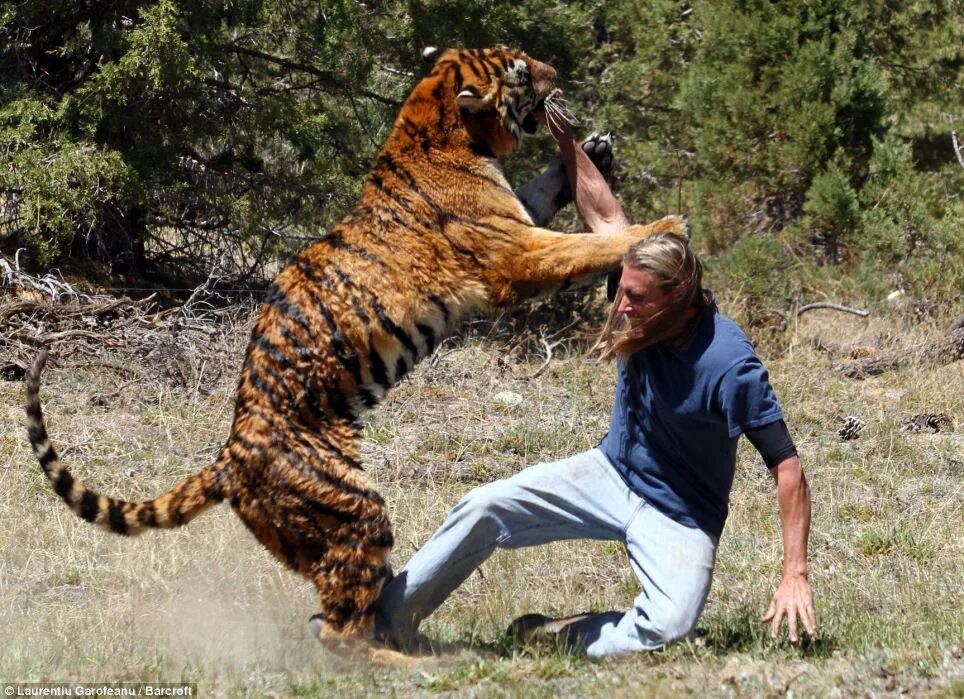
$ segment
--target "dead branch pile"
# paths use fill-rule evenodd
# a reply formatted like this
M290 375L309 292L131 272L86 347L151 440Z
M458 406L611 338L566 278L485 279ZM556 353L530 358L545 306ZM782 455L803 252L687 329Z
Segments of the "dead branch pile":
M185 316L182 308L158 311L153 309L153 296L140 300L121 298L109 301L54 303L48 301L16 300L0 306L0 362L4 379L19 379L40 348L50 348L55 358L61 359L79 355L90 359L92 363L144 380L161 381L168 385L208 392L220 376L222 369L218 363L211 364L210 359L223 354L225 327L208 319L195 319Z
M964 316L960 316L951 324L945 337L935 341L930 341L908 346L898 337L888 335L871 344L838 343L818 337L812 339L811 344L814 348L825 353L834 361L833 370L848 378L861 379L876 376L909 364L918 364L942 366L964 358Z
M224 369L215 358L234 355L227 351L227 345L238 337L236 320L245 318L251 307L215 308L205 305L200 295L193 295L187 305L158 310L154 295L139 300L81 293L62 280L50 275L40 278L32 277L7 264L3 268L6 291L15 293L0 297L0 379L20 380L40 348L49 348L55 359L86 358L86 363L114 370L128 380L140 382L159 382L172 387L189 388L204 393L212 389Z

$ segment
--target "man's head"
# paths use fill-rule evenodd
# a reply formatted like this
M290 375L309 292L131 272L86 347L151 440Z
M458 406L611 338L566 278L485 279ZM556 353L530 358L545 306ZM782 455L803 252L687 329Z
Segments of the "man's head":
M668 234L657 234L635 243L624 256L620 281L609 317L593 350L599 350L602 358L625 357L655 343L680 337L690 326L705 304L702 286L702 265L697 257L682 238Z

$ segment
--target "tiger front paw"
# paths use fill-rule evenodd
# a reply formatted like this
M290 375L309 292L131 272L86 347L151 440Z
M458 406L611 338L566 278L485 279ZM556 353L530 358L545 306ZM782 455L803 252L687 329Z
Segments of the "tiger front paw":
M589 158L607 181L611 178L614 165L614 155L612 135L610 133L600 134L597 132L592 132L580 145Z
M536 226L546 226L559 210L573 201L573 196L567 171L561 155L556 155L545 170L540 174L518 189L516 193ZM600 134L594 131L579 145L606 180L610 179L614 166L613 140L611 134Z

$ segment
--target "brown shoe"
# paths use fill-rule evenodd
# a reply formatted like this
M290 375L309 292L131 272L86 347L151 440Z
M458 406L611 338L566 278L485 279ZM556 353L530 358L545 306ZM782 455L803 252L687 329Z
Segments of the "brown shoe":
M561 618L552 618L538 613L530 613L519 617L512 622L506 630L506 635L517 639L524 644L546 642L565 642L568 634L567 629L572 624L587 618L590 614L582 614Z

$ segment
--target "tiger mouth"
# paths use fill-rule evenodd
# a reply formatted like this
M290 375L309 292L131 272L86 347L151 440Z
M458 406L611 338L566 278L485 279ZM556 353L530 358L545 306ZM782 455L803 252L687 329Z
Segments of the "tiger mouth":
M532 135L536 133L539 125L539 121L536 115L540 112L544 112L544 105L540 104L534 110L529 112L524 118L521 125L523 130L526 134Z
M540 123L545 123L547 103L552 93L550 93L538 100L530 111L526 114L521 123L522 130L529 135L534 135L537 131Z

